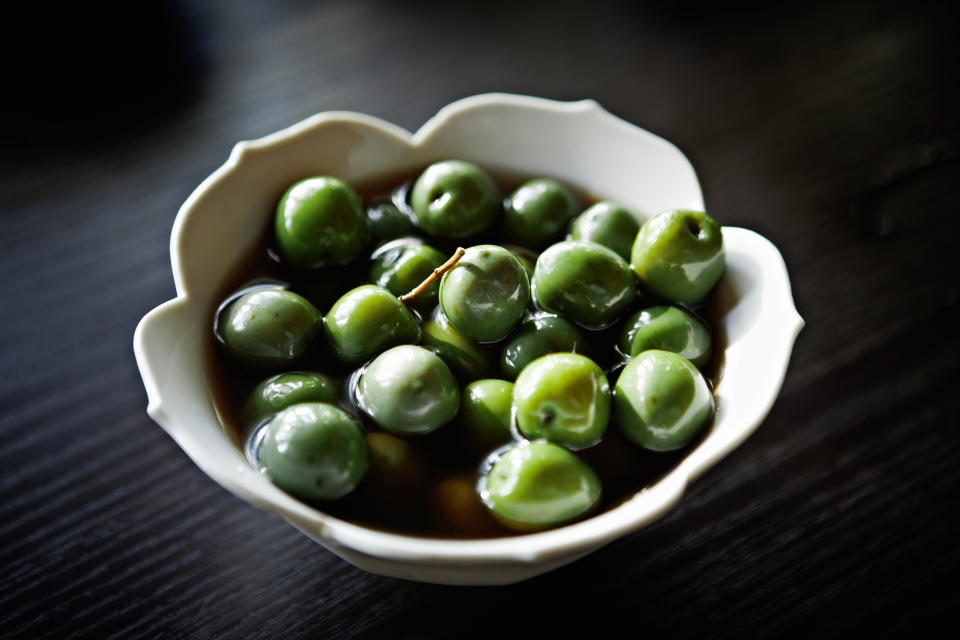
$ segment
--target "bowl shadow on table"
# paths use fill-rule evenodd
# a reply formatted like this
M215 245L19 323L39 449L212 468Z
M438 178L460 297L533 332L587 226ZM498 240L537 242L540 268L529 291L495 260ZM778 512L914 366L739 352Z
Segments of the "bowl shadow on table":
M672 572L672 563L667 557L663 531L652 529L614 543L586 558L548 573L512 585L492 587L458 587L413 583L408 583L404 612L391 622L391 636L397 638L443 637L455 631L459 637L487 636L507 624L512 634L524 630L536 631L541 638L544 633L556 633L566 638L570 632L591 629L603 635L617 627L616 622L641 623L646 633L661 628L657 619L675 620L678 611L663 611L661 606L671 598L666 592L677 588L676 581L663 579ZM662 631L678 631L674 625Z

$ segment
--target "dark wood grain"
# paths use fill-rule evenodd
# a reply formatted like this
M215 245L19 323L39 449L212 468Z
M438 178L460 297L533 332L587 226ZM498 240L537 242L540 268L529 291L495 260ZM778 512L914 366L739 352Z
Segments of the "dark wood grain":
M960 182L960 51L949 3L592 3L541 6L506 3L232 3L211 0L197 3L157 2L108 17L100 7L49 13L44 7L13 14L3 27L7 35L48 30L43 53L3 38L8 87L0 151L0 224L2 228L0 345L0 636L15 638L440 638L528 630L542 634L626 625L631 635L710 637L901 635L949 618L960 603L960 422L955 398L960 377L960 266L957 186ZM424 585L370 575L347 565L279 520L234 498L201 473L149 418L131 350L132 329L144 312L173 295L167 244L179 203L226 158L234 141L262 136L321 110L353 108L415 129L444 103L491 89L563 99L595 98L608 109L675 142L696 166L710 212L724 223L756 229L781 248L791 274L798 308L806 320L780 400L755 436L703 477L665 518L571 566L508 588L458 588Z

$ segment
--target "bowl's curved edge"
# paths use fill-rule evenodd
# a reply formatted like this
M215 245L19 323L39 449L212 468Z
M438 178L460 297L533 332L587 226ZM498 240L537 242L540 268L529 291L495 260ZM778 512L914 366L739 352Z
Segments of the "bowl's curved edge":
M765 267L762 272L764 277L763 289L773 292L776 297L767 301L760 321L768 326L779 323L768 332L774 339L765 343L764 357L769 363L777 363L765 378L765 393L760 394L762 401L754 407L751 415L742 419L748 426L737 432L735 436L708 454L700 456L695 452L680 465L691 483L738 447L757 430L774 406L785 379L795 342L806 323L796 309L786 265L782 255L773 243L758 233L744 228L723 227L724 242L740 242L749 244L751 256L762 260ZM724 382L722 378L716 391L721 401Z
M481 565L497 559L533 564L568 557L572 560L654 520L671 508L682 495L688 482L701 474L744 440L757 428L777 397L775 392L769 399L762 415L721 452L683 469L683 474L675 473L611 512L562 528L506 540L472 541L431 540L376 531L341 521L301 505L282 505L266 499L217 468L213 468L187 451L198 466L226 488L249 502L285 517L302 530L309 525L312 537L333 550L339 545L347 544L359 552L379 556L389 561L421 561L445 563L458 566ZM354 112L329 112L320 114L257 140L240 142L233 149L227 161L199 185L180 208L171 233L171 258L177 297L162 304L143 317L134 334L134 351L148 395L148 414L182 446L181 438L170 428L156 382L157 366L146 345L146 336L151 325L188 301L189 292L184 289L179 270L178 239L185 219L210 187L232 171L248 153L264 150L326 123L345 120L371 126L386 134L413 144L420 144L441 129L446 120L463 111L505 102L528 108L545 108L564 113L596 114L669 147L683 157L694 181L695 173L685 156L670 142L610 114L592 100L564 102L507 94L486 94L463 99L445 107L413 134L386 121ZM583 525L601 522L609 515L638 504L638 500L646 503L643 512L601 531L591 530ZM787 347L786 359L803 322L794 309L797 321ZM782 258L773 245L754 233L771 248L779 260L790 297L789 284ZM785 363L775 388L780 389L786 369Z
M177 315L187 309L187 297L183 296L166 301L146 314L136 326L133 341L134 356L148 397L147 413L203 472L228 491L253 505L288 519L309 517L312 509L294 500L271 484L249 465L240 450L236 449L235 459L227 460L200 455L203 450L203 433L191 431L188 424L177 420L177 407L167 407L160 390L166 383L166 368L175 355L176 349L151 348L151 335L164 332L177 332L181 324ZM266 497L250 486L265 481ZM322 519L314 524L320 532L324 531L325 523ZM224 432L216 435L228 438ZM283 505L286 500L291 505Z
M147 412L159 425L164 417L161 407L162 401L157 382L159 364L149 353L150 336L153 326L166 314L185 302L183 298L178 297L167 301L159 305L147 313L138 323L135 329L133 339L133 349L135 358L147 395Z
M607 113L595 100L589 99L570 101L562 101L515 94L493 92L491 93L479 94L463 98L444 106L433 116L426 121L412 136L412 142L416 145L423 145L452 118L473 111L494 107L509 106L552 111L558 113L581 113L596 110Z
M226 161L218 167L195 188L179 208L172 226L169 242L169 252L176 296L162 303L143 316L135 328L133 340L134 355L148 398L147 413L180 444L180 440L164 409L158 382L162 358L160 354L152 354L148 347L148 336L162 324L166 316L177 312L191 302L190 293L184 282L182 263L182 239L184 227L205 196L214 186L227 179L250 154L263 152L313 130L332 123L354 123L372 128L382 134L407 143L411 140L411 133L399 126L376 117L349 111L329 111L314 115L281 130L256 139L240 141L234 145ZM229 479L213 476L221 484L229 484ZM250 499L251 493L243 490L243 498ZM206 471L208 466L197 464ZM187 451L193 461L198 460ZM263 500L252 500L262 504Z
M555 114L594 118L606 126L615 128L627 135L642 138L644 142L666 151L678 163L670 170L683 172L682 179L688 189L695 192L695 198L683 204L685 208L705 210L702 193L694 167L685 154L672 142L650 131L617 116L592 99L565 101L507 93L486 93L463 98L445 106L411 135L414 146L426 145L452 120L489 109L495 109L507 106L515 108L551 112Z

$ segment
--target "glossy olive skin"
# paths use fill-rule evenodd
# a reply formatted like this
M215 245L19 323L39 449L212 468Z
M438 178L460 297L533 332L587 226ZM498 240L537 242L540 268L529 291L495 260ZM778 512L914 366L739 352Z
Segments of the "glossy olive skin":
M540 313L523 321L509 338L502 350L500 360L501 369L508 379L514 380L526 365L539 357L552 353L562 352L583 353L587 350L587 343L581 333L573 324L558 316Z
M686 210L671 210L662 213L644 223L636 237L631 254L632 267L637 276L649 290L673 302L691 305L699 304L718 282L725 269L725 256L721 226L705 213Z
M689 360L698 368L702 368L709 360L711 352L711 335L704 323L691 313L674 306L656 306L638 311L626 321L618 347L626 355L632 357L646 350L655 349L674 352Z
M402 435L417 435L431 432L451 421L457 413L460 400L459 385L447 365L432 351L418 346L402 345L388 350L378 356L363 370L357 383L356 398L358 406L375 422L389 432Z
M582 448L598 442L608 426L611 410L611 395L609 383L603 371L590 359L577 354L555 353L538 358L522 370L514 385L513 398L518 429L528 439L544 438L559 445L572 448Z
M513 245L505 245L505 248L509 249L520 262L528 277L528 280L532 283L535 269L535 265L538 254L531 250ZM528 312L538 312L533 296L531 288L531 295L527 307Z
M614 407L616 420L625 435L636 444L655 451L667 451L677 449L690 443L712 420L715 407L714 399L704 378L692 363L675 353L658 350L649 350L641 353L630 361L622 371L615 386Z
M388 290L375 285L362 285L351 290L335 302L326 316L324 328L328 341L340 359L347 363L357 364L365 361L384 348L397 344L413 344L420 341L421 331L415 315Z
M384 242L416 233L416 227L411 219L392 202L388 201L382 201L370 205L366 211L368 238L376 242Z
M241 412L242 420L245 428L249 429L259 424L274 414L294 404L306 402L317 402L334 403L340 398L341 384L335 379L319 373L294 371L278 374L261 381L249 394Z
M499 212L501 196L499 189L490 175L478 166L468 162L456 160L448 160L431 164L416 180L410 194L410 203L419 227L428 233L446 238L463 238L484 230L492 222Z
M640 225L632 214L620 205L609 201L601 201L588 208L576 218L572 226L570 235L573 240L593 242L607 247L612 250L625 260L629 261L634 240L639 230Z
M542 309L558 314L586 328L595 329L603 328L615 322L634 300L636 293L635 281L629 265L617 254L603 246L589 242L565 241L553 245L540 255L537 261L533 284L536 301Z
M447 255L415 238L404 238L387 243L372 253L369 277L371 282L387 289L396 296L405 295L422 283L433 271L447 261ZM439 293L439 280L429 286L415 298L419 308L432 307L436 305Z
M494 245L478 245L467 249L464 255L441 279L439 298L441 308L452 325L467 338L479 342L494 342L506 337L522 318L530 298L530 285L525 270L515 255L505 248Z
M255 369L276 370L291 366L303 358L311 350L322 323L320 312L309 301L295 293L277 288L259 288L242 295L228 305L218 319L216 330L217 338L228 355L245 366Z
M535 263L537 258L537 254L531 250L513 245L506 245L503 247L509 249L520 262L529 279L532 279L535 267Z
M352 491L365 475L368 467L368 454L364 437L359 427L350 415L333 405L325 403L299 403L282 410L267 425L265 435L259 449L259 461L272 482L285 491L303 500L331 500L339 498Z
M581 209L581 204L578 198L568 187L553 179L541 178L526 182L514 191L505 202L503 228L507 241L537 250L559 239L567 227L570 221Z
M480 498L498 521L510 528L521 531L531 531L557 526L585 515L599 503L602 489L596 473L573 453L557 445L541 441L519 443L501 454L480 484Z
M301 180L290 187L280 200L276 211L274 229L276 247L279 254L286 263L297 268L310 269L329 264L343 264L359 256L364 249L366 238L366 220L359 195L345 182L329 175Z
M493 357L489 352L465 337L454 328L438 306L434 310L429 318L422 326L422 345L433 349L447 364L462 384L493 375L494 371Z
M511 441L510 426L514 384L508 381L496 379L481 379L468 384L462 391L460 408L457 417L457 424L463 433L463 438L478 450L490 450Z

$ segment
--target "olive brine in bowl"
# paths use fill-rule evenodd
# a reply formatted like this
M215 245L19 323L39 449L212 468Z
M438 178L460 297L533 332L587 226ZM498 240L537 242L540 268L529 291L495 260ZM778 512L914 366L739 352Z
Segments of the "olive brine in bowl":
M504 180L469 162L449 160L435 163L410 179L357 190L333 176L317 176L296 182L281 196L259 251L237 269L214 316L213 388L218 410L243 444L250 460L277 486L304 502L354 523L415 535L446 537L495 537L555 527L610 508L649 485L675 466L711 425L715 409L711 380L718 367L710 318L710 294L725 269L720 225L702 211L670 210L651 217L641 226L630 212L610 201L593 202L554 179Z

